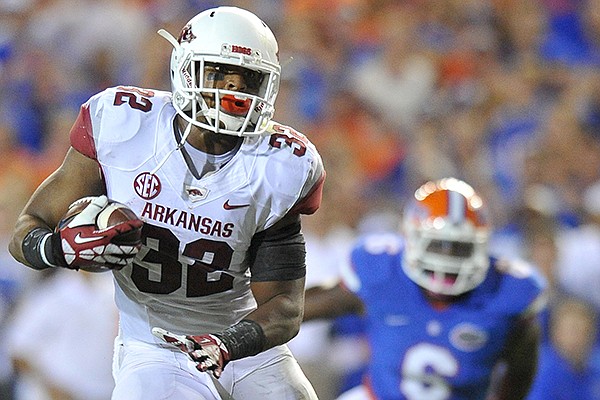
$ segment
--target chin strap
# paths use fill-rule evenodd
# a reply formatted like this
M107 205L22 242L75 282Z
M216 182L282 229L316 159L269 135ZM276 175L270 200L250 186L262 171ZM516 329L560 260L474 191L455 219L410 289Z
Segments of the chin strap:
M164 29L158 29L157 33L171 43L176 50L180 49L180 44L174 36Z
M158 165L149 173L154 174L163 166L173 153L181 149L184 145L188 137L191 132L192 127L192 123L188 122L187 126L179 142L176 147L168 152L158 164Z
M240 130L244 122L238 117L228 115L221 112L213 108L209 108L206 112L202 113L208 121L208 118L212 120L215 127L215 133L219 133L220 128L219 123L220 122L224 124L224 128L228 130L235 131Z
M188 124L183 135L181 139L175 148L169 151L158 164L150 173L154 174L163 166L173 153L181 148L184 144L191 131L192 125L188 120ZM168 41L175 49L177 52L181 46L177 40L174 36L164 29L160 29L156 32Z

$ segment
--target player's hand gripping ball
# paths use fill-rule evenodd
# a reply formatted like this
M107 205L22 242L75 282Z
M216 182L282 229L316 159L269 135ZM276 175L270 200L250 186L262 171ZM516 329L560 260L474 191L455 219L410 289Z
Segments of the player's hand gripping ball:
M224 367L230 360L229 350L227 348L218 336L210 334L206 334L197 336L175 334L155 326L152 330L153 335L172 345L176 346L190 358L195 364L196 369L202 372L209 372L216 378L220 378Z
M100 272L115 269L121 269L131 262L141 247L141 230L143 223L132 210L123 204L110 200L105 195L95 197L86 197L78 200L71 204L56 228L53 240L61 241L53 246L55 250L62 250L62 254L55 255L55 259L59 260L61 266L71 269L82 269L93 272Z

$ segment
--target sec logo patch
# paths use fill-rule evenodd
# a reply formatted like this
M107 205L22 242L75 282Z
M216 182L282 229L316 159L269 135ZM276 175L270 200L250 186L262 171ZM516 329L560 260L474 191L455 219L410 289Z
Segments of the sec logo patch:
M148 172L141 173L135 178L133 183L134 189L137 195L146 200L149 200L157 197L161 190L161 183L159 178L155 175Z

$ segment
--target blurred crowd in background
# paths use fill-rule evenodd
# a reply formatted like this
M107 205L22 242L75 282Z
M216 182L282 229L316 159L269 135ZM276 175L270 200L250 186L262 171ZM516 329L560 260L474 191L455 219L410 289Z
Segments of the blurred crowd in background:
M492 252L510 258L520 257L537 265L550 281L550 304L566 295L586 305L593 322L600 307L600 0L148 0L0 0L0 185L0 321L3 340L0 344L0 398L35 399L109 399L111 354L110 339L117 329L108 274L60 272L40 273L15 264L6 251L6 243L19 212L36 186L59 165L69 144L68 133L82 102L107 87L121 85L170 90L169 59L172 46L155 32L162 27L177 36L182 26L196 13L211 6L235 5L257 13L272 29L279 41L283 78L274 119L308 135L322 155L327 173L322 208L303 222L308 248L308 286L320 284L337 275L337 265L358 234L373 229L395 229L404 200L425 180L454 176L472 184L489 204L495 229ZM358 321L307 322L291 346L323 400L332 399L368 353L354 329ZM108 383L91 384L90 363ZM594 328L580 333L580 342L595 336ZM593 361L596 340L583 347ZM600 398L600 372L595 371L595 380Z

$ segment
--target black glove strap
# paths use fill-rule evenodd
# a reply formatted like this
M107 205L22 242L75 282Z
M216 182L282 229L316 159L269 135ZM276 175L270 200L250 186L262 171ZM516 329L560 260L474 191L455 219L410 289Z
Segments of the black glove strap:
M230 359L233 360L255 355L263 351L266 342L266 338L261 326L256 322L251 320L245 319L236 324L231 326L223 331L215 334L223 343L229 351Z
M54 233L48 228L38 227L29 232L25 237L22 243L22 250L25 258L32 268L40 270L53 267L62 266L66 266L66 263L62 255L60 245L60 238L58 234Z

